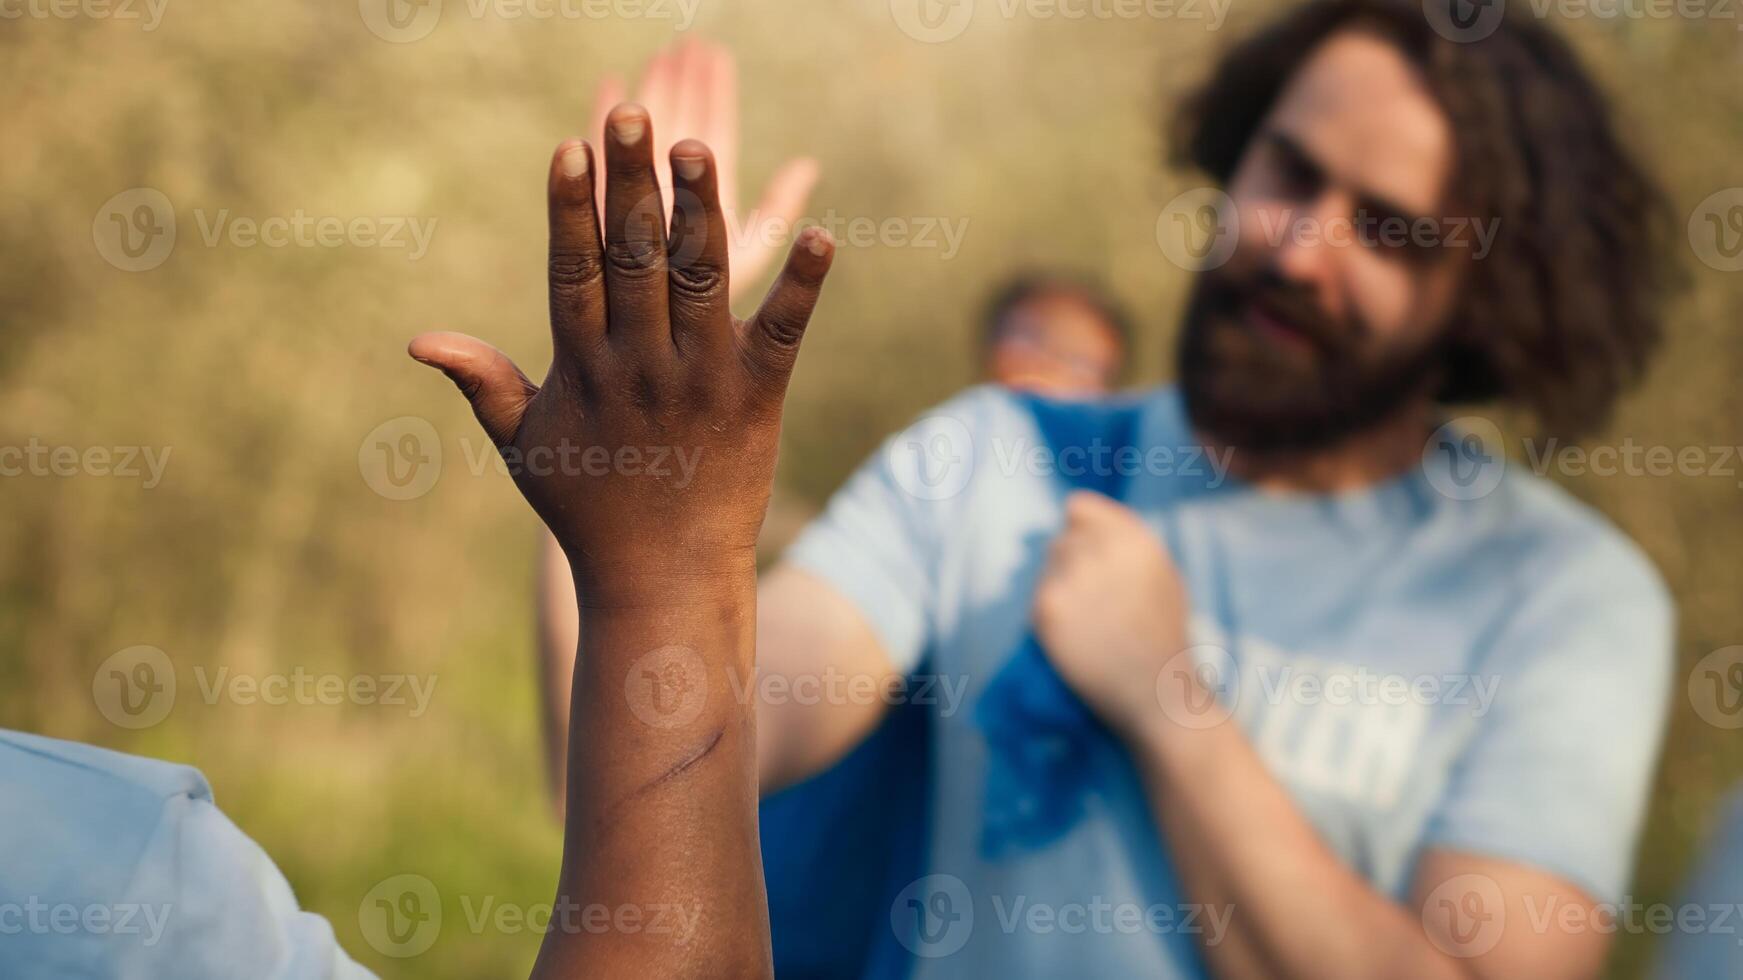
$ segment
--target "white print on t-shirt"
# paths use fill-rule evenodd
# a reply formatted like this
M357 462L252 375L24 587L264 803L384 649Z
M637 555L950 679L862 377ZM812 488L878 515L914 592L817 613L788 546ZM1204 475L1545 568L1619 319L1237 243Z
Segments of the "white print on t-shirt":
M1370 666L1290 653L1263 640L1245 635L1231 647L1217 625L1196 617L1191 627L1195 645L1235 652L1220 663L1200 657L1202 677L1217 692L1273 772L1299 788L1331 794L1371 808L1384 809L1396 804L1415 763L1418 747L1434 709L1448 705L1475 720L1487 713L1497 692L1499 677L1466 673L1408 674L1378 670Z

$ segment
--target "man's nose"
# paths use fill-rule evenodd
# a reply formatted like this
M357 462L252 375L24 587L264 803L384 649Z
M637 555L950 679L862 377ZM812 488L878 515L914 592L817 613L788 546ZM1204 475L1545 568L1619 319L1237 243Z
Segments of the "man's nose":
M1278 277L1296 286L1309 290L1324 310L1336 316L1342 311L1336 294L1341 260L1349 244L1339 232L1339 228L1347 228L1353 204L1342 195L1328 192L1318 196L1290 217L1285 234L1272 251L1271 264Z

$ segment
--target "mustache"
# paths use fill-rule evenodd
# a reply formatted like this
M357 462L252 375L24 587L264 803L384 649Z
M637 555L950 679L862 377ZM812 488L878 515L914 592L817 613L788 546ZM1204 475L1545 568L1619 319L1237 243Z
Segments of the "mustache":
M1216 285L1224 312L1236 319L1250 307L1297 330L1314 348L1324 352L1332 352L1357 345L1363 333L1360 322L1332 317L1306 287L1291 283L1272 274L1262 274L1236 279L1222 278Z

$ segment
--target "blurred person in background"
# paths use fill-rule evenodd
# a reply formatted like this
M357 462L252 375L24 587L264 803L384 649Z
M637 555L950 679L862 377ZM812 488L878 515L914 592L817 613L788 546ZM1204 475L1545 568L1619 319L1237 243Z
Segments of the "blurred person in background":
M961 697L930 701L930 743L904 761L911 781L928 784L923 855L902 889L869 906L877 928L900 939L914 976L1091 976L1588 977L1598 973L1611 937L1598 931L1507 927L1548 906L1589 910L1624 896L1667 709L1675 615L1658 573L1630 540L1552 483L1506 466L1476 432L1443 424L1455 405L1498 402L1566 438L1596 432L1657 347L1669 224L1653 184L1618 135L1607 100L1563 40L1519 9L1480 8L1496 19L1486 37L1458 35L1460 7L1395 0L1316 0L1290 10L1226 52L1174 119L1174 152L1228 195L1213 224L1229 252L1195 277L1178 338L1178 384L1108 407L1040 402L992 385L953 399L876 453L758 586L757 669L790 682L838 677L896 691L916 674L967 685ZM894 714L884 696L771 700L758 713L758 769L763 793L824 778ZM1140 465L1101 493L1067 492L1064 450L1110 444L1096 427L1116 410ZM1081 928L1038 928L1028 908L1048 916L1101 915ZM810 904L844 906L855 882L842 879ZM1049 447L1054 458L1011 467L1012 448ZM853 852L864 838L843 827L831 850Z
M1118 302L1095 283L1057 274L1030 272L1017 275L996 290L983 316L980 334L982 374L986 380L1013 389L1060 397L1098 397L1110 393L1123 375L1131 336L1131 321Z

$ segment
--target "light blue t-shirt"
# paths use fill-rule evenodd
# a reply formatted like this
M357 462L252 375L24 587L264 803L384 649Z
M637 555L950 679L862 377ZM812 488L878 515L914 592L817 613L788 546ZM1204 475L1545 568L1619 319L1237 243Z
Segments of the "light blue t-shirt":
M1137 774L1127 765L1065 836L1040 849L990 860L981 853L988 746L975 722L976 701L1021 643L1048 544L1062 525L1062 484L1048 467L1125 467L1126 500L1166 543L1191 595L1190 633L1202 660L1221 668L1223 697L1254 746L1333 852L1383 893L1403 899L1423 849L1448 848L1525 863L1568 879L1602 902L1623 896L1668 704L1673 646L1673 607L1654 568L1623 535L1557 487L1492 457L1482 472L1468 472L1455 434L1451 453L1427 445L1421 468L1362 492L1322 495L1264 493L1240 482L1196 443L1175 389L1146 393L1132 453L1052 458L1027 405L1007 392L983 386L951 400L884 444L794 545L788 558L854 601L898 667L935 676L934 716L931 840L927 880L902 903L951 913L920 933L916 976L1191 976L1192 945L1225 935L1231 910L1197 908L1177 889Z
M268 856L215 807L205 778L192 768L43 737L0 730L0 976L26 978L98 977L122 980L210 980L245 977L255 980L359 980L373 976L344 955L326 919L299 910L290 886Z

